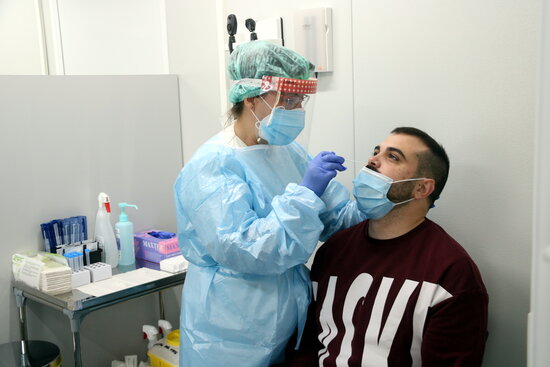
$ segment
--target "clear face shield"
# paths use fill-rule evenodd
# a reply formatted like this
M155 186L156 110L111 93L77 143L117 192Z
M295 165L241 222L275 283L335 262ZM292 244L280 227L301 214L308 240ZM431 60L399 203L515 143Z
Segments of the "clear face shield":
M248 83L260 86L261 93L258 97L264 102L269 114L263 118L256 116L257 121L256 125L258 136L258 143L274 145L287 145L296 140L307 152L312 125L317 81L313 79L305 80L279 77L265 76L261 79L248 79L240 80L239 83Z
M259 137L264 140L269 144L278 145L286 145L296 140L307 152L309 144L310 134L312 126L313 116L317 86L317 79L312 79L306 80L278 77L265 76L262 79L261 89L263 97L266 93L274 94L275 96L272 112L266 121L262 121L259 125Z

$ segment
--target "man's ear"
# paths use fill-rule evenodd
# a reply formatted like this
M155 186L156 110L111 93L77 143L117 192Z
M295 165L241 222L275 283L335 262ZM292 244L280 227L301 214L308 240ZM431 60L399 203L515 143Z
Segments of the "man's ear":
M435 180L431 178L426 178L422 180L417 182L414 194L415 199L421 199L429 197L434 190L435 188Z

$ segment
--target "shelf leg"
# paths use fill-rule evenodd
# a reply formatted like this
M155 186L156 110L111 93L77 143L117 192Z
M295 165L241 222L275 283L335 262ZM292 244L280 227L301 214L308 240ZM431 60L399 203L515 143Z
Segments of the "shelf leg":
M75 365L77 367L82 367L81 349L80 332L81 323L84 315L73 312L64 309L64 313L69 317L70 321L73 343L73 350Z
M13 288L15 296L16 304L18 310L19 316L20 334L22 342L27 340L26 315L26 306L25 304L26 298L21 290L16 288Z
M165 320L165 312L164 305L163 292L161 291L158 292L159 298L159 303L160 319Z

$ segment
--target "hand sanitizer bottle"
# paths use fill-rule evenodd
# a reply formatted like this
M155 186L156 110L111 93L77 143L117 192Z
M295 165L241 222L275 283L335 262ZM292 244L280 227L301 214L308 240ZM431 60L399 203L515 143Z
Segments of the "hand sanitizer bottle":
M95 237L98 242L99 247L103 249L105 263L109 264L113 268L118 265L119 256L117 247L116 240L110 218L110 203L109 196L103 192L98 195L99 208L96 216L95 229Z
M128 220L128 216L125 211L125 207L133 207L137 210L139 208L135 205L124 203L119 203L118 205L121 211L118 222L115 225L116 238L120 249L120 256L119 265L124 266L134 265L135 261L134 240L134 234L133 223Z

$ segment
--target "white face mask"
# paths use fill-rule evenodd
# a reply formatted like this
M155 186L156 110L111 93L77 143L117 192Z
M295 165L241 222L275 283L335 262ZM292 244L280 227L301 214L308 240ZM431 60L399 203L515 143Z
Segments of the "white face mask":
M416 178L400 180L394 180L382 174L368 168L363 167L353 182L353 193L356 199L359 210L370 219L380 219L386 215L397 205L402 205L415 199L413 198L396 203L388 199L387 194L390 189L392 184L402 182L421 180L426 178Z

